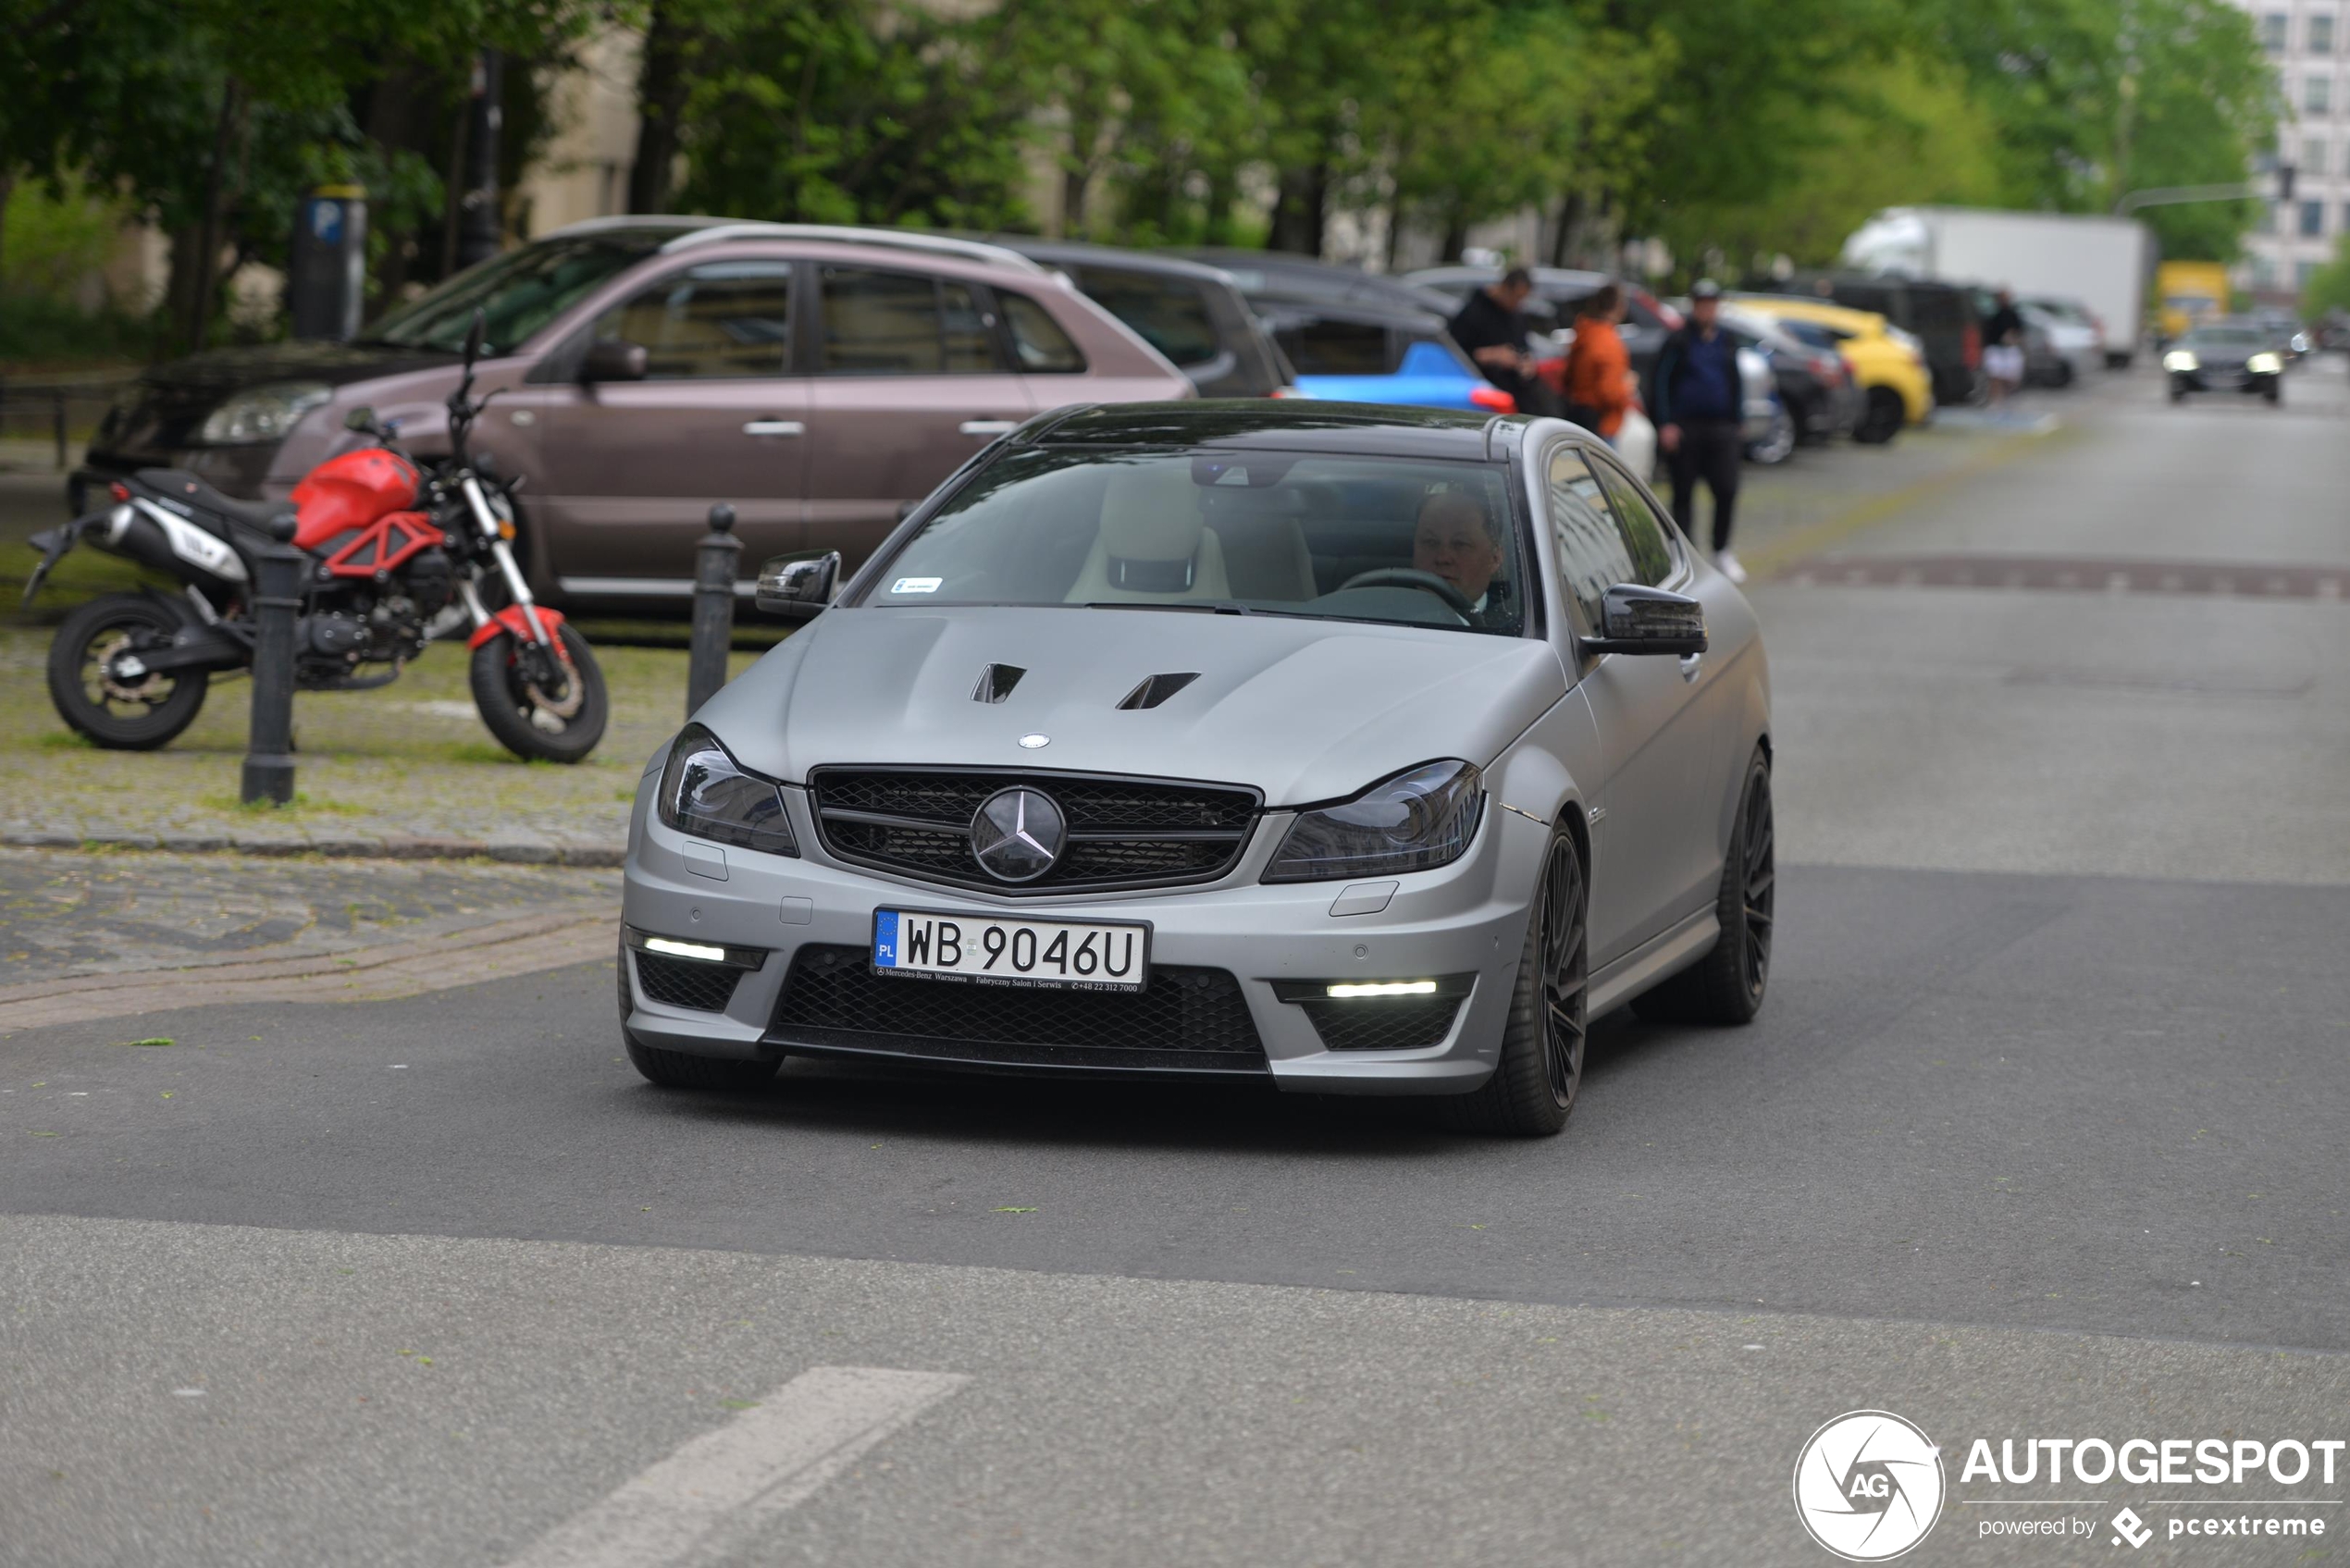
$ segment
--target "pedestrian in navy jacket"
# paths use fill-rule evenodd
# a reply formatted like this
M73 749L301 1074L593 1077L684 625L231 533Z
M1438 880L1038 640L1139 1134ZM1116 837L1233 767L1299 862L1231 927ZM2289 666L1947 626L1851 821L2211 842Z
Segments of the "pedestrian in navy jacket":
M1695 539L1693 507L1698 481L1702 478L1713 496L1712 546L1718 567L1736 583L1745 581L1745 572L1729 548L1743 451L1743 391L1735 342L1718 327L1721 290L1712 279L1701 279L1691 288L1688 318L1662 348L1652 376L1651 413L1673 475L1673 512L1686 533Z

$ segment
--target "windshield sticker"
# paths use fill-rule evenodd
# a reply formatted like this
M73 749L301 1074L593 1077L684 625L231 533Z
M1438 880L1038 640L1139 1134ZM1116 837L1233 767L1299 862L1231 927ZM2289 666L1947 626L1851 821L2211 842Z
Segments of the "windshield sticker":
M936 592L943 584L943 578L934 576L909 576L898 578L893 583L889 591L893 594L927 594Z

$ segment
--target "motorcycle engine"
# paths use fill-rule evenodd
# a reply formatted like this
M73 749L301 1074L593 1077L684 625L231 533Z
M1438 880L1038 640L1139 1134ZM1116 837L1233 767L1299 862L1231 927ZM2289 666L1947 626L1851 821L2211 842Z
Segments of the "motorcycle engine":
M430 548L413 556L405 568L405 585L414 603L414 612L420 621L429 621L449 604L454 591L453 569L448 555L438 548Z
M307 649L314 654L344 660L368 642L368 628L359 617L346 612L319 612L306 618Z

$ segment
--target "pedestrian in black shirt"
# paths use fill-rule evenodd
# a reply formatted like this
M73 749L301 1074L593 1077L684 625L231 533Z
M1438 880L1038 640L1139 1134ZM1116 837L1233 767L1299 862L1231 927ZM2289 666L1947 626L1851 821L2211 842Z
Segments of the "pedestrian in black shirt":
M1534 358L1526 351L1527 328L1521 310L1533 291L1533 278L1527 267L1511 267L1501 278L1474 291L1447 325L1453 338L1470 356L1490 383L1514 396L1522 411L1537 412L1532 389L1538 385Z

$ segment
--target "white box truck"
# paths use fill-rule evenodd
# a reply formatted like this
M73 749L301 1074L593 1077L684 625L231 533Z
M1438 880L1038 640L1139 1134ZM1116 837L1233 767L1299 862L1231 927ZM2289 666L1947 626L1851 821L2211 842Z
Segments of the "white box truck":
M2108 365L2127 366L2144 328L2146 289L2154 255L2148 231L2136 220L2107 216L1946 207L1886 208L1852 235L1844 245L1844 264L1854 269L2008 288L2020 299L2045 297L2078 301L2096 318Z

